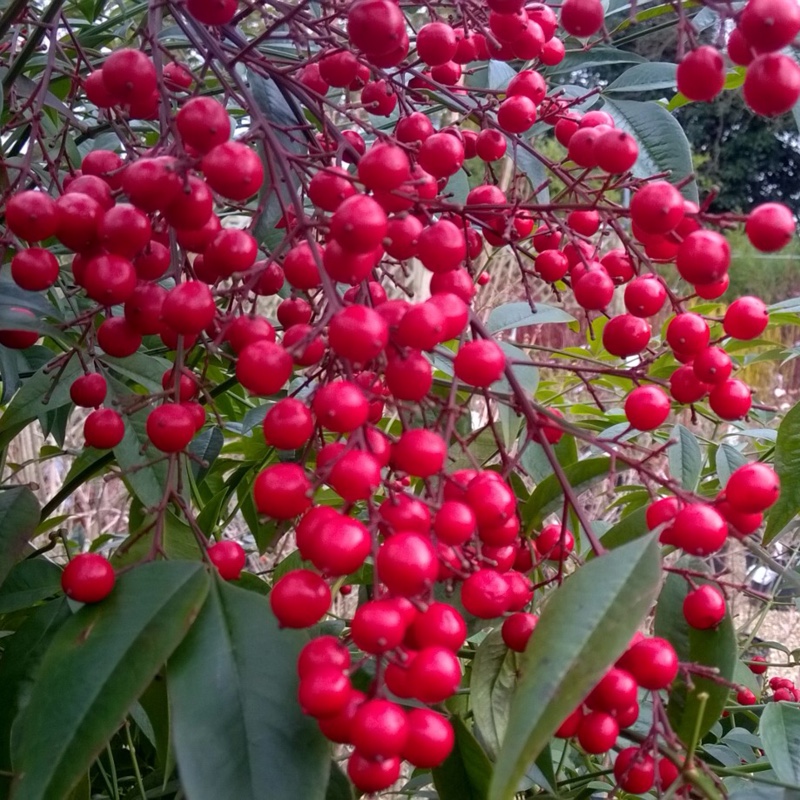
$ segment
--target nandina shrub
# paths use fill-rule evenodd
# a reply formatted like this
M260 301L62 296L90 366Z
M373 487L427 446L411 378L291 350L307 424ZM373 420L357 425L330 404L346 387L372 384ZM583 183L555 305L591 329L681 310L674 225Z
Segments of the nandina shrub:
M3 247L0 300L2 490L0 508L0 795L17 800L138 797L293 800L371 795L508 800L515 796L774 797L800 789L790 754L800 746L799 689L771 667L794 665L795 649L757 636L774 598L798 586L793 556L766 550L798 513L798 411L750 388L751 363L796 356L771 338L776 325L797 325L800 301L725 296L737 227L757 253L780 252L796 235L792 210L773 202L740 213L712 214L694 179L689 145L670 109L737 90L756 115L785 115L800 97L800 68L787 48L800 31L800 12L793 0L750 0L742 7L688 4L607 11L599 0L547 4L502 0L424 7L379 0L261 5L166 0L163 4L11 5L1 16L4 101L1 112ZM629 27L656 12L679 38L680 65L631 63ZM617 76L586 91L564 81L587 66L616 65ZM745 559L773 578L756 590L737 564ZM642 93L671 90L673 74L680 91L667 106Z

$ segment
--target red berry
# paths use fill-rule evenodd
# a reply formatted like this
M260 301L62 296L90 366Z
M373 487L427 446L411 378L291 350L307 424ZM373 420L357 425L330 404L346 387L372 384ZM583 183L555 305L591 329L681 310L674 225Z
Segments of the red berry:
M718 589L708 584L705 584L691 591L685 596L683 604L683 614L688 624L693 628L703 630L716 627L724 618L726 611L725 599Z
M510 597L509 584L504 576L491 569L480 569L465 580L461 588L461 600L466 610L474 616L485 619L491 619L502 615L509 607Z
M745 296L737 299L730 304L723 319L723 327L727 335L740 340L750 340L758 337L766 329L769 318L767 307L759 297Z
M402 751L402 757L418 768L425 769L431 769L441 765L453 749L455 739L452 727L448 720L440 714L427 708L413 708L408 711L406 718L407 724L407 737L405 745Z
M166 453L173 453L183 451L193 438L196 432L195 420L191 412L180 404L169 403L155 408L149 413L146 423L147 436L155 448Z
M257 154L247 146L238 142L229 141L214 147L205 154L200 166L209 186L224 197L234 200L245 200L256 192L262 185L264 178L263 164Z
M651 755L636 747L628 747L619 752L614 763L614 776L621 789L632 794L643 794L648 792L652 787L655 781L655 761Z
M399 646L403 640L407 626L406 622L396 602L391 600L372 600L363 604L356 610L351 627L351 633L354 643L365 652L373 654L378 654L392 650Z
M677 314L668 325L666 333L666 338L670 347L677 353L694 355L698 353L707 347L710 339L710 333L709 326L701 316L691 312Z
M455 376L469 385L480 387L488 387L502 376L506 362L505 355L502 349L493 340L483 339L466 343L461 346L453 362Z
M240 383L251 393L264 396L272 395L284 387L291 376L292 370L292 358L287 351L277 343L264 339L259 339L245 346L239 354L236 369L236 376Z
M611 318L603 328L602 336L603 346L612 355L624 358L632 356L642 352L648 345L651 335L651 327L647 321L631 314L622 314Z
M295 398L286 398L277 402L266 414L263 425L264 438L268 444L279 449L290 450L299 448L308 442L313 432L314 425L313 418L309 409L303 402Z
M42 241L55 235L58 227L58 213L56 205L52 198L43 192L30 190L17 193L11 196L7 202L4 221L13 234L24 240L31 242Z
M732 360L722 348L716 347L709 347L697 354L692 363L694 373L698 380L710 384L716 384L727 380L730 376L732 369Z
M84 437L87 446L99 449L110 449L115 447L124 439L125 428L124 423L119 413L112 409L102 408L91 412L87 417L84 423Z
M90 373L79 377L74 380L70 387L70 396L75 405L86 408L95 408L101 405L105 399L107 394L107 383L104 377L98 373Z
M745 227L745 232L752 245L762 252L773 252L781 249L787 245L793 237L795 232L795 220L792 211L786 206L780 203L766 203L756 207L749 213Z
M453 695L461 682L461 668L457 656L449 649L437 645L420 650L414 658L409 669L409 684L412 689L415 698L425 703L431 704L443 702Z
M619 734L619 726L615 718L606 712L598 711L591 711L583 716L580 722L577 733L579 745L588 753L595 754L605 753L612 748Z
M214 543L207 551L209 559L224 580L238 580L246 562L246 553L240 544L231 540L224 540Z
M222 104L210 97L204 96L197 96L187 101L178 112L175 119L178 131L184 143L200 153L206 153L214 147L228 141L231 133L231 121L225 108Z
M674 544L688 553L701 556L708 555L717 551L724 545L727 534L727 526L724 519L717 510L708 504L700 503L693 503L682 508L675 516L672 525L671 539Z
M434 432L424 429L411 429L402 434L392 449L391 461L396 469L414 476L426 478L439 473L443 468L447 452L447 446L441 436Z
M382 699L373 699L362 703L356 712L352 722L350 738L352 743L360 754L369 758L399 756L406 743L408 735L408 728L405 711L398 704Z
M678 669L678 659L674 649L668 641L657 637L643 638L631 647L624 656L624 668L630 672L640 687L651 690L659 690L668 687L677 675Z
M769 53L756 57L748 67L742 89L744 99L748 107L756 113L763 116L772 117L788 112L796 103L800 97L800 67L790 56L779 53Z
M402 532L394 535L385 541L378 552L377 569L380 579L394 595L412 597L420 594L437 579L439 566L436 553L429 539L417 533L411 532Z
M333 718L345 711L354 694L348 678L341 669L331 666L321 666L300 680L298 691L298 699L303 712L312 716L324 719ZM317 601L317 597L309 598L306 592L293 586L291 590L285 587L284 581L297 573L289 573L277 583L270 594L270 599L274 613L283 627L308 627L307 624L296 625L285 623L276 609L289 602L291 597L297 600ZM281 596L274 599L274 593L280 588ZM310 614L306 613L304 618L310 618ZM309 608L303 610L308 612Z
M301 465L292 463L279 463L267 467L258 474L253 486L253 493L256 507L260 513L278 519L289 519L301 514L310 507L311 485Z
M726 498L731 507L736 511L749 514L759 513L764 511L776 502L780 494L780 482L776 473L769 465L759 462L744 465L735 470L731 476L725 488Z
M571 35L581 38L587 38L598 32L602 28L604 16L604 10L600 0L565 0L561 7L560 22L565 31Z
M356 384L342 380L332 382L322 386L316 391L312 403L312 409L319 423L328 430L341 433L351 432L366 423L369 412L369 403L362 390Z
M800 31L800 8L790 0L749 0L742 10L738 23L740 31L750 46L762 52L779 50L791 43Z
M724 420L735 420L744 418L750 410L752 403L751 391L745 383L737 379L729 379L714 386L711 390L709 396L709 404L714 412Z
M673 230L681 221L684 215L684 203L679 191L671 184L664 181L657 181L648 184L634 194L631 204L631 216L634 223L643 231L650 234L663 234Z
M627 397L625 401L625 413L630 425L638 430L647 431L657 428L666 421L670 411L670 401L664 390L657 386L640 386L633 390Z
M103 82L106 88L118 103L129 103L151 96L156 89L156 72L155 67L151 59L139 50L128 48L122 48L111 53L104 62L102 69Z
M703 45L687 54L678 65L676 78L678 90L689 99L695 101L709 101L715 98L722 90L725 80L725 67L723 59L718 50L711 46Z
M86 603L94 603L102 601L111 593L115 583L115 574L114 569L107 559L96 553L82 553L71 559L64 569L61 576L61 587L66 595L77 602Z
M543 559L555 561L564 561L574 549L574 537L572 533L561 525L553 523L544 527L536 538L534 543L537 551Z
M275 616L282 627L297 628L305 628L315 624L327 613L331 600L330 589L325 581L315 573L305 569L299 569L288 573L280 578L274 585L269 595L270 605ZM331 671L343 676L341 669L330 667ZM323 671L316 670L309 678ZM345 703L342 703L333 713L341 709ZM345 678L348 688L350 682Z
M401 765L399 757L380 758L376 760L368 759L356 751L351 754L347 763L347 775L358 790L365 793L374 793L388 788L398 780Z
M538 616L528 613L518 612L510 616L504 620L501 630L504 643L512 650L519 652L523 652L538 621Z

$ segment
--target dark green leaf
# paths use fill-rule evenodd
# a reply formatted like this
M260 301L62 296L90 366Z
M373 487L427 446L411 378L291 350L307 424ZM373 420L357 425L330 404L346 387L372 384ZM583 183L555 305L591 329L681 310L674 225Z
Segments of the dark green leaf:
M12 762L19 777L15 790L15 800L51 800L62 797L75 785L123 721L133 702L140 696L189 629L208 592L209 575L202 565L192 562L167 561L148 563L120 576L112 594L102 603L81 608L59 631L45 655L29 703L20 719L19 737L15 739ZM70 680L53 680L53 676L71 676Z
M539 324L552 323L564 323L574 321L574 317L561 308L541 303L537 303L533 311L528 302L512 302L497 307L491 311L486 324L488 331L496 332L519 327L525 327Z
M543 750L562 721L582 700L605 672L624 651L633 635L647 615L658 592L661 575L661 564L658 543L653 535L633 542L588 563L572 575L553 594L543 611L522 659L521 676L513 699L505 738L497 760L489 796L491 800L511 800L528 766Z
M584 50L575 50L567 54L558 65L546 68L546 75L569 73L579 70L588 70L600 66L627 63L642 63L646 61L644 57L634 52L621 50L613 47L599 46Z
M671 573L667 578L657 604L655 619L655 634L669 640L681 661L718 668L720 676L725 680L732 679L737 660L737 646L735 633L729 614L714 630L699 630L689 627L683 613L683 601L689 589L687 581L680 575ZM719 718L729 695L729 688L706 678L692 676L692 690L678 677L670 689L668 714L672 727L684 743L690 743L697 730L703 736ZM708 571L702 559L683 558L678 565L698 571ZM708 695L701 718L702 703L699 697L703 692ZM706 583L701 579L694 579L698 583Z
M32 491L23 485L0 491L0 586L24 551L26 545L38 526L40 519L40 509L38 501Z
M192 800L217 800L225 796L241 800L287 800L324 798L330 762L327 744L312 719L303 715L297 702L297 656L307 638L296 632L279 629L265 598L216 580L196 624L168 664L168 682L172 713L175 752L185 791Z
M15 395L0 419L0 448L4 446L29 424L50 410L69 404L71 400L69 394L70 385L83 371L77 358L72 358L63 371L48 369L46 365L24 381L20 389ZM53 381L58 380L54 388Z
M488 63L488 88L494 90L501 90L506 88L508 84L517 74L516 70L507 63L496 60L490 60Z
M193 461L191 467L196 483L201 482L219 455L224 444L224 437L220 428L215 426L204 431L193 440L188 449L191 454L205 463L205 466Z
M676 87L676 77L677 65L669 62L650 62L636 65L627 70L604 89L604 93L615 93L641 92Z
M336 762L331 762L330 777L329 777L327 790L325 796L325 800L354 800L354 794L352 785L339 766Z
M0 797L7 798L9 779L2 774L11 772L11 746L12 726L33 683L40 660L59 628L71 615L66 598L61 598L35 610L9 639L4 640L3 656L0 660Z
M675 441L667 450L671 475L680 482L681 486L690 491L695 491L702 471L703 461L703 456L697 439L692 432L680 424L676 424L670 438Z
M608 549L614 549L638 538L647 533L646 514L646 508L638 508L622 518L601 537L601 544Z
M60 589L61 569L42 556L23 560L15 565L0 588L0 614L8 613L29 607L57 593Z
M529 367L524 363L514 363L512 367L512 371L522 387L531 397L536 393L539 381L539 369L531 363ZM522 350L507 342L500 342L500 346L509 362L514 361L529 362L530 360L527 354ZM512 387L505 376L491 384L491 390L502 394L512 394Z
M800 707L783 703L770 703L763 711L760 723L760 732L764 751L778 779L783 782L800 788Z
M748 462L741 452L729 444L723 443L716 449L715 458L715 465L721 488L725 487L732 473L741 466Z
M19 362L19 351L0 345L0 379L2 382L2 391L0 391L0 405L7 403L20 385L18 364Z
M495 629L480 644L473 659L470 682L470 699L475 723L480 739L485 745L490 756L496 756L504 737L510 711L511 700L517 681L519 656L513 651L509 650L503 641L501 631Z
M604 108L614 118L617 128L624 130L636 138L639 148L639 157L631 172L637 177L645 177L662 172L668 172L670 181L678 184L693 173L692 157L688 140L680 125L674 117L658 103L611 99L606 98ZM697 202L698 198L697 183L691 180L680 189L687 199Z
M492 771L492 766L486 754L463 720L457 716L451 718L455 736L455 747L444 763L432 771L434 784L439 796L439 800L487 800Z
M775 447L774 468L781 482L781 491L778 500L770 509L767 516L767 523L763 542L766 546L784 530L800 511L800 404L796 404L783 418L779 426Z
M529 499L522 509L522 518L527 528L534 527L540 524L545 517L560 507L563 503L563 488L557 476L553 474L541 481L534 490ZM587 490L607 476L612 463L608 457L602 456L579 461L564 468L565 474L576 495Z

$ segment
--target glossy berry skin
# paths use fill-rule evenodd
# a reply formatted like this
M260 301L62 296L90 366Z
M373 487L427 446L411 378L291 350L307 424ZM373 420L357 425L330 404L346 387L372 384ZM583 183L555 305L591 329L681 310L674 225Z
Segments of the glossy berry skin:
M411 708L406 715L408 736L401 754L403 758L418 768L425 769L434 768L442 764L452 750L455 742L454 732L451 724L444 716L432 710L425 708Z
M16 193L9 198L6 206L5 223L12 232L21 239L31 242L43 241L55 235L58 228L58 212L54 200L44 192L29 190Z
M274 394L286 384L291 376L293 367L292 358L288 351L278 344L262 338L248 344L240 351L236 367L236 376L240 383L252 394L267 396Z
M456 377L470 385L480 387L487 387L500 378L505 367L505 355L501 348L492 340L478 340L466 344L461 347L455 357L453 366Z
M568 557L574 548L574 536L569 530L563 529L560 524L554 523L544 527L534 541L537 551L542 558L552 561L562 561Z
M352 696L352 689L348 677L342 670L332 666L321 666L300 680L298 691L298 701L303 712L319 719L326 719L334 717L344 711Z
M754 674L760 675L765 673L768 669L767 660L764 656L759 655L755 655L750 658L750 662L748 665L749 670Z
M369 793L378 792L388 788L399 779L401 764L399 757L392 757L375 760L369 759L363 756L358 752L354 752L350 756L347 763L347 774L354 785L362 792Z
M210 561L217 569L221 577L226 581L238 580L246 562L246 553L239 543L231 540L224 540L215 543L208 549L207 553Z
M302 649L297 663L298 676L302 679L321 667L334 667L344 671L350 666L351 660L349 650L335 636L325 635L311 639Z
M269 596L271 608L281 627L296 628L305 628L315 624L326 614L331 602L331 593L328 584L317 574L305 569L299 569L286 574L275 583Z
M633 390L625 400L625 414L632 427L644 431L654 430L664 423L669 415L670 409L670 402L666 393L659 386L640 386Z
M744 465L736 469L731 476L725 488L726 499L733 509L739 512L750 514L763 512L776 502L780 494L780 481L774 470L766 464L759 462Z
M215 318L216 310L213 296L208 286L200 281L186 281L172 288L163 302L162 313L164 322L178 334L189 335L197 335L207 328Z
M361 704L354 717L351 729L351 741L360 754L370 758L399 756L407 741L408 729L405 712L402 707L390 701L379 699L372 699Z
M766 53L755 58L748 68L742 90L743 97L749 109L762 116L771 117L780 115L790 111L800 97L800 66L789 56L782 53Z
M727 380L730 376L733 365L730 356L722 349L718 347L709 347L697 354L691 364L695 375L699 381L709 384L716 384Z
M667 342L675 352L683 354L696 354L707 347L710 339L710 332L709 327L705 320L697 314L689 312L679 314L672 319L668 325L666 335Z
M714 628L723 620L726 612L726 605L724 597L719 590L709 584L705 584L691 591L685 596L683 604L683 614L688 624L693 628L703 630Z
M77 602L86 603L94 603L102 601L111 593L115 583L115 570L107 559L97 553L84 553L76 556L66 565L61 576L61 587L66 595Z
M659 690L668 687L677 675L678 669L678 659L674 649L668 641L657 637L643 638L631 647L623 657L623 665L633 676L640 687L651 690Z
M413 532L402 532L394 535L385 541L378 552L377 561L377 572L380 579L394 595L408 597L416 596L433 584L438 575L439 567L435 549L428 538Z
M538 621L538 616L530 613L517 612L505 619L501 628L501 634L504 642L509 649L523 653Z
M693 101L709 101L716 97L722 90L725 79L725 66L722 56L716 48L707 45L703 45L684 56L677 69L677 85L680 92Z
M659 312L663 306L666 299L666 290L662 281L654 276L645 275L633 278L626 286L624 296L625 305L629 313L638 317L648 317L653 316Z
M684 215L684 209L683 198L675 187L664 181L657 181L648 184L634 194L631 203L631 216L634 223L645 232L651 234L662 234L667 233L677 227Z
M738 22L739 28L749 45L762 52L779 50L791 43L800 31L800 8L794 3L783 0L750 0L743 9Z
M394 649L402 643L407 626L406 622L397 604L390 600L374 600L360 605L354 616L351 628L351 633L354 643L363 651L372 654L380 654Z
M196 429L193 415L183 406L179 404L165 404L152 410L148 416L146 423L147 436L155 448L166 453L175 453L184 450L194 437Z
M317 419L318 423L328 430L340 433L348 433L363 425L367 420L369 412L369 404L361 388L352 382L342 380L329 383L320 387L315 394L312 403L312 409Z
M632 794L644 794L651 789L655 781L655 762L652 756L635 747L628 747L619 752L614 763L614 776L621 789Z
M622 314L611 318L603 328L602 339L605 349L612 355L623 358L635 355L643 351L648 345L651 335L651 325L645 320L631 314Z
M745 226L745 232L752 245L761 252L774 252L783 248L791 241L795 233L795 221L794 216L788 207L779 203L764 203L750 211Z
M580 722L577 735L579 744L587 753L598 754L607 752L614 744L619 734L619 726L615 718L606 712L598 711L592 711L582 717Z
M725 520L717 510L711 506L703 503L693 503L682 508L675 516L672 523L672 542L689 554L701 556L708 555L717 551L722 547L727 536L727 526Z
M412 661L408 674L409 685L412 689L414 697L424 703L433 704L443 702L455 693L461 681L461 669L457 656L449 649L438 646L432 646L419 651Z
M313 432L314 422L311 413L306 404L295 398L284 398L276 403L266 414L263 425L264 438L269 445L284 450L291 450L299 448L308 442Z
M14 281L20 288L30 291L41 291L47 289L55 283L59 275L59 265L57 259L48 250L41 248L29 248L18 251L11 260L11 274Z
M586 38L598 32L602 27L604 15L603 7L599 0L565 0L561 7L560 22L566 32L580 38Z
M765 304L760 298L749 296L737 298L727 309L723 319L723 327L727 335L740 340L750 340L758 337L767 327L769 315Z
M114 409L100 408L90 413L84 424L84 437L87 446L94 447L98 449L110 449L116 447L123 440L125 430L124 423L120 415Z
M735 420L744 418L750 410L752 403L750 388L742 381L737 379L729 379L714 386L709 395L709 404L714 412L724 420Z
M78 377L70 387L70 397L75 405L85 408L95 408L101 405L104 401L107 395L107 383L104 377L98 373L91 373Z
M258 474L253 486L253 495L258 512L277 519L290 519L305 512L311 505L311 485L302 466L294 463L278 463L267 467Z
M227 198L234 200L245 200L256 192L262 185L264 178L263 164L257 154L247 146L238 142L229 141L214 147L205 154L200 165L210 188Z
M466 623L460 613L447 603L434 602L423 612L417 615L409 630L410 641L416 649L437 645L446 647L455 653L464 645L467 633Z
M508 609L510 600L509 584L504 576L490 569L481 569L469 576L463 583L461 589L461 599L465 609L474 616L485 619L491 619L499 616Z

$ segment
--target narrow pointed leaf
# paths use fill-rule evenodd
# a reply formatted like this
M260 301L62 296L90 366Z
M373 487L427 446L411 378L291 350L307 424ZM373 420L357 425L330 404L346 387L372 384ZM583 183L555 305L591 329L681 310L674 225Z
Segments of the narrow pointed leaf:
M44 656L30 699L19 722L19 736L15 738L12 761L17 778L14 800L52 800L63 797L76 785L124 719L134 701L141 695L189 629L208 592L209 575L200 563L172 561L148 563L120 576L112 594L103 602L82 608L62 626ZM54 680L54 676L69 676L69 680Z
M690 491L695 489L699 480L703 464L703 456L697 439L691 431L681 424L677 424L673 430L671 437L675 442L667 449L670 471L673 477L677 479L684 488Z
M492 764L463 719L456 716L451 719L455 735L455 745L451 753L442 765L432 771L434 784L439 796L439 800L487 800L492 771Z
M562 721L581 701L624 650L649 611L658 592L661 575L660 551L653 535L635 541L586 564L555 591L543 611L522 659L520 680L513 699L505 737L495 767L488 800L511 800L528 767L543 750Z
M717 628L710 630L698 630L690 627L683 616L683 601L690 587L682 576L672 573L667 577L656 607L655 634L669 640L675 649L679 660L717 668L722 679L732 680L737 660L737 647L735 631L729 613ZM692 676L691 688L679 677L670 688L668 708L668 715L674 730L684 743L689 743L698 730L701 738L719 718L729 695L729 687L706 678ZM678 565L698 571L706 571L707 567L701 559L685 558ZM700 694L708 694L706 701L701 701ZM698 578L697 583L708 582Z
M800 707L783 703L771 703L765 708L760 720L760 733L765 753L778 779L783 782L800 788Z
M240 800L324 800L330 765L329 747L312 719L302 714L297 699L296 658L306 638L297 632L279 630L265 597L216 580L190 634L167 665L175 752L184 787L189 800L218 800L224 796Z
M766 529L763 541L765 546L775 539L789 524L800 511L800 404L797 404L785 415L779 426L775 447L774 468L781 482L781 492L777 501L768 512Z
M32 491L28 487L19 486L0 491L0 586L22 554L27 543L35 531L40 519L40 510L38 501Z
M537 303L533 310L528 302L515 302L502 305L492 310L487 321L487 328L493 332L497 332L509 329L549 323L565 323L574 321L574 317L562 309L542 303Z

